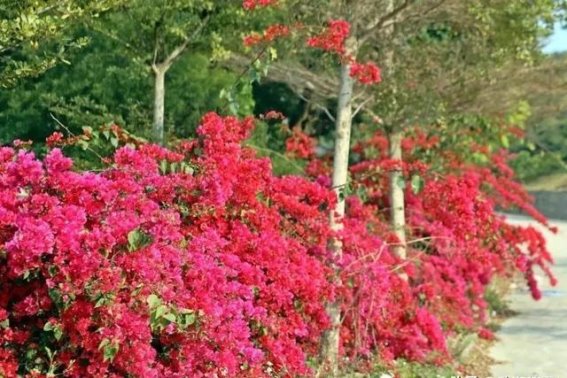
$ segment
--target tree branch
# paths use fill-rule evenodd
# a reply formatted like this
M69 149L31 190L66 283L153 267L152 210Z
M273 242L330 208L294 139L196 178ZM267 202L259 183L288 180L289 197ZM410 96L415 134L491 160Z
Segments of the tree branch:
M402 4L384 16L375 18L375 19L363 28L365 32L359 39L361 45L369 39L375 31L384 27L389 26L397 21L399 14L405 10L415 0L405 0Z
M201 23L189 37L185 38L184 42L180 45L175 48L169 55L160 65L163 66L168 67L186 50L190 43L194 41L194 40L201 32L204 28L208 22L211 16L206 16L204 20Z
M300 93L296 92L296 95L303 100L308 103L312 103L315 107L323 111L328 118L333 122L335 122L335 118L331 113L328 108L322 105L315 101L311 100L310 100Z

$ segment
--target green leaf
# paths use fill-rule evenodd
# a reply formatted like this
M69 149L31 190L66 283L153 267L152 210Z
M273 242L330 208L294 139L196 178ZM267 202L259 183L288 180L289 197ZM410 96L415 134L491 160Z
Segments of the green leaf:
M109 340L108 338L104 338L99 345L98 349L103 351L103 357L104 363L108 361L112 362L119 350L119 346L118 342Z
M37 349L28 349L25 354L27 360L30 361L34 359L34 358L37 354Z
M95 308L98 308L104 305L106 301L106 298L103 296L101 297L97 300L95 304Z
M368 193L367 189L363 186L359 186L356 191L356 195L363 201L367 201L368 199Z
M58 324L54 324L50 322L48 322L44 325L43 330L48 332L51 331L53 332L54 338L58 341L62 338L63 334L62 326Z
M150 294L147 298L146 301L151 309L155 308L161 305L161 300L158 296L154 294Z
M155 311L155 317L158 318L164 317L164 315L168 313L168 307L164 305L159 305Z
M150 244L151 240L149 236L137 228L129 232L127 237L128 239L128 250L131 252L139 249L149 244Z
M89 148L89 143L87 141L83 140L79 140L78 142L77 140L77 144L81 149L86 150Z
M162 160L160 163L160 171L162 174L166 174L167 172L167 162L166 160Z
M189 314L185 315L185 322L187 325L191 325L195 323L196 321L196 314L194 313Z
M57 341L58 341L62 338L63 332L61 328L59 327L57 327L54 331L54 336Z
M481 164L485 164L489 162L489 161L488 157L484 154L482 153L476 152L472 154L472 157L474 161Z
M194 171L194 168L190 165L184 162L182 162L181 165L181 171L186 174L193 175Z
M171 173L175 173L177 169L178 163L173 162L173 163L170 164L170 171Z
M139 245L141 238L141 233L139 229L136 229L129 232L127 238L128 238L129 248L130 251L136 250Z
M54 354L51 350L50 348L46 347L44 348L50 361L52 361L54 356Z
M275 47L270 47L268 50L269 55L269 59L272 61L274 61L276 60L278 56L277 49L273 48Z
M189 326L194 324L196 320L196 314L193 312L189 313L181 314L179 323L181 327L182 328L186 328Z
M113 147L116 148L118 147L119 141L117 138L113 137L111 139L110 137L110 142Z
M509 139L507 135L501 135L500 139L501 143L504 148L509 148L510 144L509 143Z
M411 179L411 187L414 194L416 194L420 193L423 189L425 183L422 177L418 175L413 175Z
M48 272L50 276L50 277L54 277L56 274L58 270L57 266L55 265L50 265L48 268Z
M176 314L174 314L170 312L163 315L162 318L166 319L167 320L172 323L175 323L177 319L175 315Z
M234 102L231 102L229 105L229 110L232 115L237 115L238 113L238 104Z
M95 304L95 308L101 307L101 306L109 304L114 298L115 297L114 294L113 294L108 293L100 295Z
M139 284L132 292L132 297L134 297L138 295L143 287L143 284Z
M396 184L399 188L404 189L405 189L406 185L406 182L403 176L398 176L396 180Z

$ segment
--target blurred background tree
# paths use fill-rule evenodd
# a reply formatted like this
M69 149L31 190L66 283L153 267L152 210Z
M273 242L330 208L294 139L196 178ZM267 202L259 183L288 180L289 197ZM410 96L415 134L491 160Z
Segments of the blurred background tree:
M301 21L313 33L330 18L347 17L363 25L370 25L387 13L385 1L372 2L371 7L337 7L334 0L307 2L281 1L284 6L244 13L240 1L163 1L135 0L64 1L3 0L0 16L0 140L6 144L17 138L42 142L57 126L50 113L75 132L85 126L95 127L114 122L139 135L149 138L156 123L155 66L165 62L177 48L184 47L166 71L163 119L164 138L170 140L191 136L202 114L210 110L241 115L253 113L257 115L273 109L282 111L287 117L287 124L262 123L251 143L273 158L281 173L297 171L285 156L284 139L294 125L320 140L321 151L332 148L338 84L336 61L317 51L305 49L304 40L291 38L277 43L277 60L268 66L261 66L276 56L255 58L257 51L242 48L242 36L276 22L288 24ZM496 119L514 111L522 101L529 106L530 116L523 122L532 143L519 145L509 140L510 149L519 154L516 167L521 177L528 180L543 174L562 170L567 153L565 122L567 58L564 54L544 55L540 53L542 42L562 13L566 1L481 1L472 3L449 0L428 1L397 0L392 3L397 10L394 30L388 29L394 20L389 18L362 36L369 41L360 51L360 61L371 60L384 65L386 51L394 52L396 70L384 75L384 82L375 90L357 87L355 107L360 109L354 124L371 124L369 114L379 115L384 124L371 127L354 127L355 139L380 127L434 124L441 117L453 114L476 114ZM268 67L267 76L257 74ZM383 33L393 33L391 38L385 38Z

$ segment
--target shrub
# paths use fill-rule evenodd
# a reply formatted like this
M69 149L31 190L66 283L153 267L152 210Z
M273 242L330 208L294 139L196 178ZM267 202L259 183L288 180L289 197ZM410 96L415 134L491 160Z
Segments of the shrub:
M412 362L441 363L450 361L446 337L465 328L487 338L485 289L494 276L523 271L535 298L539 297L532 270L537 265L549 273L550 258L543 237L535 229L510 226L495 211L495 205L518 204L543 222L500 155L495 155L491 166L477 166L452 160L441 176L415 156L402 165L409 180L418 172L425 180L406 189L408 218L412 239L408 261L400 261L388 247L394 239L384 213L387 203L384 173L401 163L388 160L379 153L366 156L362 147L357 147L362 160L350 170L358 196L347 193L348 211L342 232L333 236L328 225L328 213L337 199L329 187L328 161L312 159L306 167L315 180L297 176L274 176L269 159L257 157L252 149L241 146L253 127L252 119L239 120L210 113L203 118L196 140L183 141L174 151L148 144L118 149L104 170L93 172L73 172L73 162L55 148L41 161L23 148L0 148L0 375L8 377L58 375L72 377L300 376L312 374L306 363L318 354L321 336L329 324L324 306L331 300L339 301L342 313L341 346L343 355L371 371L376 353L387 367L399 358ZM338 237L344 246L341 258L333 261L327 247L330 237ZM385 141L377 135L365 143L379 152ZM307 141L298 130L291 138ZM66 143L60 136L49 139L54 143ZM338 280L332 267L340 267Z
M0 240L2 252L0 259L0 347L0 372L7 377L50 373L68 376L208 376L212 374L253 376L270 375L270 371L291 374L307 373L304 355L315 353L320 334L327 322L323 304L332 293L323 259L327 236L326 217L321 210L334 200L329 191L300 177L273 177L268 160L255 158L253 152L240 146L252 126L251 120L239 121L210 114L205 117L199 129L200 140L185 144L182 153L169 151L153 145L142 145L139 149L121 148L115 154L111 166L99 173L71 171L72 161L55 148L41 163L32 153L5 148L0 151Z

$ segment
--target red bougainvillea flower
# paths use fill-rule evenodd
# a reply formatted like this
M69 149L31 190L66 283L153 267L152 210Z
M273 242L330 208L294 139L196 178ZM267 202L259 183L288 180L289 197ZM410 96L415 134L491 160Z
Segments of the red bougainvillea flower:
M350 75L358 81L363 84L368 85L379 83L381 80L381 72L379 68L375 64L371 62L363 64L355 62L351 63Z
M344 20L330 20L325 30L318 35L309 38L307 42L308 46L321 49L330 52L336 53L340 55L344 54L345 50L344 44L350 32L350 24Z
M331 207L335 199L333 192L301 177L274 177L269 161L241 145L253 129L253 119L224 118L212 113L205 116L198 129L199 139L182 144L178 153L151 144L117 150L108 169L98 173L72 171L72 161L55 148L41 161L28 151L0 148L0 251L0 354L0 374L13 377L26 350L38 350L34 358L50 361L45 348L36 349L38 334L42 337L63 377L112 376L113 372L140 377L270 376L274 372L296 375L309 374L305 358L317 353L319 338L328 325L324 304L333 292L324 258L329 232L326 212L320 210ZM50 366L40 365L37 370L45 374Z
M270 120L282 120L286 119L285 115L282 113L278 111L272 110L266 112L260 116L261 119Z
M54 132L53 134L49 136L46 140L46 145L47 143L48 147L54 147L62 143L64 139L64 135L62 133L58 132Z
M247 10L253 10L259 7L264 7L269 6L274 4L278 1L276 0L243 0L243 8Z
M306 134L298 127L294 127L292 134L286 141L286 150L290 155L295 156L302 159L308 159L314 155L315 151L315 140Z
M244 37L243 42L245 46L250 47L261 43L265 43L272 42L277 39L283 37L290 35L290 29L288 26L280 24L275 24L270 26L261 34L257 33L253 33Z
M24 149L0 147L0 376L13 377L33 365L35 376L46 376L55 365L55 374L64 377L262 377L311 375L306 361L319 353L321 336L329 325L324 306L334 298L341 308L341 353L347 358L379 356L386 363L398 358L439 363L449 360L446 338L463 328L487 338L485 290L494 277L522 272L535 299L541 296L533 271L539 266L555 284L549 265L553 262L543 236L534 228L509 225L495 208L516 205L546 224L508 167L505 154L494 153L488 166L470 164L454 151L437 156L435 173L419 152L440 142L424 132L416 132L404 141L404 163L387 158L388 140L379 133L355 145L358 161L350 169L351 184L361 195L346 194L347 212L340 233L331 231L327 216L338 200L330 187L330 160L314 158L314 140L296 128L286 145L290 153L307 161L306 176L274 176L270 162L243 145L255 126L252 118L240 119L209 113L200 122L197 139L182 142L174 151L145 143L119 149L111 156L111 165L99 172L77 172L59 149L52 149L42 160ZM416 172L425 179L420 191L406 185L407 236L416 241L407 247L408 259L402 262L390 249L388 241L393 239L387 215L389 205L387 171L401 168L407 183ZM341 258L334 258L328 249L330 237L341 239L343 250ZM331 267L340 267L338 279Z

